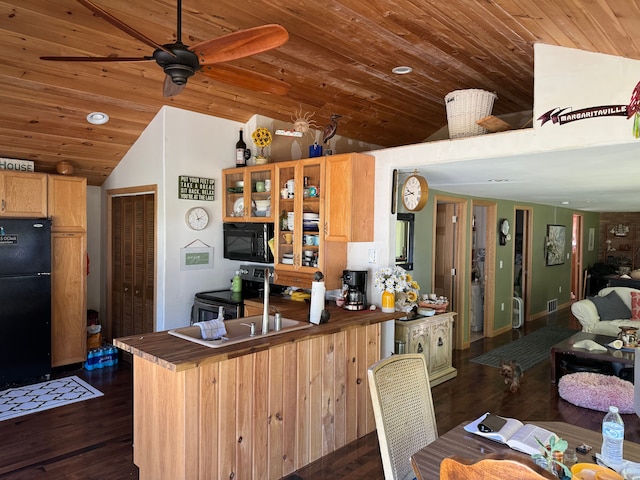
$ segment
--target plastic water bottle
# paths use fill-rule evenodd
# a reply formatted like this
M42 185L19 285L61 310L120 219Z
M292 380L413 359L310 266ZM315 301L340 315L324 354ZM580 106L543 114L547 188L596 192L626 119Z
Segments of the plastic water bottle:
M624 422L618 412L618 408L614 406L610 406L609 411L604 417L602 425L602 430L603 440L601 453L605 462L610 466L615 466L623 461Z

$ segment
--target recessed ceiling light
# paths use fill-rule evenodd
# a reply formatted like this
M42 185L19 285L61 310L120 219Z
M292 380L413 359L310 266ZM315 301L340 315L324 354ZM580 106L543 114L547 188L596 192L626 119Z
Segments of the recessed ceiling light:
M100 112L93 112L86 116L88 122L94 125L101 125L106 123L109 121L109 117L106 113Z
M412 68L408 66L397 66L392 69L393 74L402 75L407 74L412 72Z
M561 204L564 205L569 205L569 201L562 201Z
M492 182L499 183L503 182L507 182L510 180L506 179L490 179L487 181Z

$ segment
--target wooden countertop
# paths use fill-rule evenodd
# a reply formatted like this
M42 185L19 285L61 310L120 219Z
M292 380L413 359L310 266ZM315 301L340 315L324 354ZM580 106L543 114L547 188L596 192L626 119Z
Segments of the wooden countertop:
M258 352L282 344L300 341L399 318L406 315L402 312L382 313L380 309L356 311L348 311L333 305L327 305L330 315L330 320L324 324L282 334L248 341L243 343L217 348L211 348L170 335L166 331L116 338L113 342L116 347L176 372L183 371L203 365ZM270 304L286 310L285 318L307 321L309 304L274 298Z

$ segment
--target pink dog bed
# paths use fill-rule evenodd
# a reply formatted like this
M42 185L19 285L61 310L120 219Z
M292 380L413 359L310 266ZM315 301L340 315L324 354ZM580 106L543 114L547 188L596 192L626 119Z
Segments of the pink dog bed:
M585 372L578 372L562 376L558 383L558 391L561 398L577 406L604 412L608 411L609 406L617 406L621 414L634 413L634 385L630 382L614 376Z

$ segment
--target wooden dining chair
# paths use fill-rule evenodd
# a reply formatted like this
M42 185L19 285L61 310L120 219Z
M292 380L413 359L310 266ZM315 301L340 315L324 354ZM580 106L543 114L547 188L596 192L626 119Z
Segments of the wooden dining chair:
M368 378L385 479L390 480L403 480L416 478L411 464L410 456L438 438L434 409L425 357L421 354L400 354L383 359L368 368Z
M492 454L473 460L466 459L455 456L445 458L440 464L440 480L510 480L514 479L523 480L558 480L553 474L545 470L523 455L509 454Z

